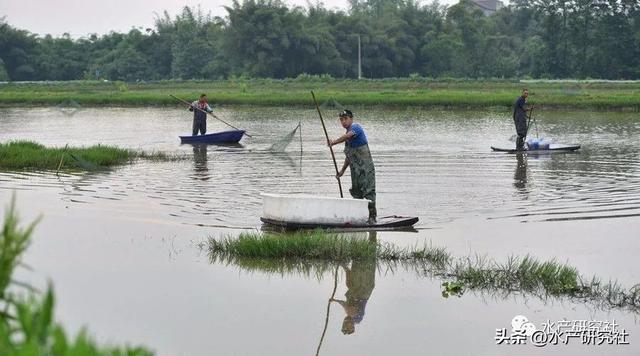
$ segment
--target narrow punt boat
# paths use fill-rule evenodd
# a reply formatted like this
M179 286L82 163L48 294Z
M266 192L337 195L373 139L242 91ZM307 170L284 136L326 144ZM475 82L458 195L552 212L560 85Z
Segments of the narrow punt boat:
M263 215L260 220L266 224L281 228L294 230L319 228L328 229L354 229L387 230L411 228L419 219L415 217L409 217L393 215L379 218L375 224L368 224L368 200L362 199L338 198L309 195L276 194L262 193L263 203Z
M244 135L245 131L243 130L232 130L228 131L225 131L202 135L190 136L179 136L182 144L187 144L191 143L204 144L227 144L238 143Z
M581 146L576 144L549 144L548 148L528 149L523 151L519 151L512 147L508 148L491 146L492 150L497 152L516 153L553 153L572 152L577 150L581 148Z

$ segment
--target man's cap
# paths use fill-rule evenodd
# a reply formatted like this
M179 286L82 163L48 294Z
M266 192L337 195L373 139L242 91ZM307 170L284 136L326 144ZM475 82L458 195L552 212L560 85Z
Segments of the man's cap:
M353 118L353 114L350 110L346 110L346 109L341 112L340 112L338 116L341 117L348 117Z

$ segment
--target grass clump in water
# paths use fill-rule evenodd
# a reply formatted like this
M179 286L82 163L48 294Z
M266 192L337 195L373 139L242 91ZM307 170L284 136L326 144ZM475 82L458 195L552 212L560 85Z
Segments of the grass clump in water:
M152 153L142 152L110 146L98 145L87 147L75 147L51 148L32 141L14 141L4 144L0 143L0 168L9 169L35 169L56 170L60 166L65 169L95 170L128 163L137 158L141 158L153 160L168 160L172 158L163 153Z
M360 239L352 239L337 235L329 234L318 230L310 232L297 232L293 234L279 235L271 234L241 233L238 238L227 237L220 240L209 238L209 250L212 255L225 256L233 256L249 258L284 259L319 259L335 261L345 261L353 259L376 259L377 245L373 244L366 240Z
M210 237L208 241L209 255L212 263L220 261L251 271L284 274L297 273L306 275L315 274L319 280L334 265L354 260L369 260L392 271L398 267L416 271L421 275L443 280L443 296L461 296L467 291L477 291L505 298L513 294L531 295L544 299L551 297L564 297L597 305L602 308L617 308L640 312L640 284L626 290L615 282L603 283L596 279L587 280L581 277L577 269L567 264L555 260L540 261L530 256L520 257L510 257L505 263L491 260L484 256L471 256L455 259L444 248L430 246L406 248L399 248L391 244L345 235L333 234L318 230L311 232L297 232L293 234L243 233L236 239L228 237L218 240Z
M341 262L353 260L379 260L392 262L425 261L436 270L444 270L450 264L451 256L444 248L425 247L421 248L399 248L394 245L345 235L328 233L320 230L300 231L290 234L280 234L242 233L236 238L226 237L221 239L209 238L208 243L208 249L212 260L220 259L239 258L290 260L321 260L331 262Z
M480 257L461 259L453 268L451 276L468 288L475 289L488 289L515 290L538 294L559 295L576 293L583 287L577 270L573 267L559 263L554 260L541 262L529 256L522 258L512 257L505 263L489 261L485 258Z

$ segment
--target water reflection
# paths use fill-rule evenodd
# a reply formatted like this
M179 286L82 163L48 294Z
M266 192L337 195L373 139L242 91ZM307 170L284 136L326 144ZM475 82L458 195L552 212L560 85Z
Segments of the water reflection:
M516 153L517 162L516 169L514 175L514 182L513 184L517 191L524 194L528 193L527 184L527 160L526 155L520 153Z
M341 264L344 271L347 289L344 300L336 299L332 298L331 301L335 302L342 306L346 314L342 324L341 332L346 335L355 333L355 325L360 323L364 318L366 306L375 286L375 281L377 261L373 260L364 261L362 260L352 260L351 265ZM369 241L373 244L377 245L376 232L371 232L369 236Z
M472 255L455 258L444 248L430 246L402 251L390 249L377 242L376 232L365 233L341 234L342 239L366 239L375 246L377 258L355 258L348 261L332 261L291 257L279 258L249 258L236 255L219 247L210 249L209 254L210 262L239 267L241 270L278 275L285 279L291 276L315 277L319 282L329 275L333 275L333 291L328 304L325 331L331 304L335 303L341 306L345 314L341 329L342 333L348 335L356 332L356 325L363 321L366 308L376 284L376 274L381 270L383 276L409 273L420 278L443 280L445 288L443 298L451 295L462 296L468 292L484 297L490 296L497 301L520 297L526 299L532 297L546 302L555 299L568 299L591 305L596 309L607 310L618 309L640 314L640 284L627 289L615 281L603 283L597 277L587 278L572 266L552 260L542 261L528 255L522 257L512 256L505 262L492 259L487 256ZM343 299L335 298L341 276L344 276L346 291Z
M284 163L291 168L293 168L297 173L302 173L302 159L303 155L300 153L297 159L295 157L296 153L282 152L269 152L270 158L274 158Z
M346 264L341 266L345 271L347 291L344 300L336 299L331 300L342 306L346 315L343 321L341 332L346 335L355 333L355 325L360 323L364 319L366 305L373 291L375 284L376 265L375 261L364 261L354 260L349 268Z
M211 178L209 174L207 152L208 154L208 145L204 144L194 144L193 147L194 173L192 176L193 179L205 181Z

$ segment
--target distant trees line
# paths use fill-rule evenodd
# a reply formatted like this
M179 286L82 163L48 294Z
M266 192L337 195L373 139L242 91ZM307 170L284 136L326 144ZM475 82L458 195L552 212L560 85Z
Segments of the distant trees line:
M213 17L197 8L186 7L173 19L167 12L156 19L154 28L75 39L67 35L40 37L0 20L0 81L106 79L114 80L215 79L235 76L283 78L306 74L353 78L357 76L358 35L362 44L362 74L368 78L419 76L430 77L501 77L640 79L640 3L636 0L517 0L488 17L466 1L446 8L436 3L424 5L414 0L351 0L348 11L330 10L318 2L305 8L287 6L279 0L235 0L224 17Z

